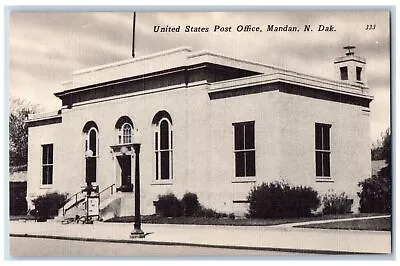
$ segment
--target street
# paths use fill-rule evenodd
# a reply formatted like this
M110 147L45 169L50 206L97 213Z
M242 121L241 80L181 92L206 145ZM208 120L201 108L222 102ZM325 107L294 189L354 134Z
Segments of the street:
M273 251L235 249L177 246L155 245L121 243L99 242L92 242L69 240L60 240L40 238L16 237L10 237L10 256L30 256L34 257L39 256L124 256L138 256L142 257L155 256L270 256L293 255L305 255L300 253L293 253Z

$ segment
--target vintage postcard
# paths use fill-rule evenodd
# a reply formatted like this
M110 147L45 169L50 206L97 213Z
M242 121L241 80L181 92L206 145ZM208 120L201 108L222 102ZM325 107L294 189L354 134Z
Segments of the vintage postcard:
M9 253L10 258L59 256L66 257L116 256L133 258L163 256L255 256L259 257L320 254L374 254L383 259L392 255L391 93L391 9L269 10L265 7L259 10L216 12L170 12L134 10L102 12L61 10L45 11L8 9L9 93L10 156Z

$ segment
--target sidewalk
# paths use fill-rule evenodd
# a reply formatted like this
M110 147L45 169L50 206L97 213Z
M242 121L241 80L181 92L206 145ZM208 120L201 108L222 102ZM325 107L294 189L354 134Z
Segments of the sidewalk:
M94 224L72 224L64 225L58 222L52 221L37 223L33 221L10 221L9 226L10 236L42 237L77 240L151 244L164 245L182 245L250 249L257 249L324 254L347 254L362 253L387 254L391 252L391 233L380 231L332 230L269 226L227 226L193 225L153 224L142 224L142 228L145 233L150 233L143 239L130 239L130 233L132 229L132 224L95 222Z

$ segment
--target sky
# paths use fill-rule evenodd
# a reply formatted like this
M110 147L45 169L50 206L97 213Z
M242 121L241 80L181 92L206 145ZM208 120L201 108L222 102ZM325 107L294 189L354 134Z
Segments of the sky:
M355 54L367 58L367 76L370 93L374 98L371 104L371 143L378 139L390 124L390 47L389 14L384 11L331 11L325 12L271 11L269 12L194 12L190 13L174 12L137 12L136 20L135 55L139 57L166 50L184 46L192 47L192 51L207 50L228 56L286 68L290 70L331 79L336 79L333 61L336 57L344 55L343 45L356 45ZM80 12L11 12L9 24L9 98L19 98L40 106L41 110L45 112L58 110L61 106L61 101L52 94L61 90L61 83L70 79L73 71L131 58L132 40L132 12ZM266 32L266 27L271 24L278 26L298 26L301 32ZM264 32L236 32L237 25L246 25L259 26ZM180 32L153 32L156 25L162 26L181 27ZM183 32L187 25L195 27L208 27L210 32ZM318 25L334 25L336 32L317 32ZM213 32L215 25L232 28L231 32ZM313 32L303 32L304 25L312 25ZM376 25L374 30L365 30L368 24Z

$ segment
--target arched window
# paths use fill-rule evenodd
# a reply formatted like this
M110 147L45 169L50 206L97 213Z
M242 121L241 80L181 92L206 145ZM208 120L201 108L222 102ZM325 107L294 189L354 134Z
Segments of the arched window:
M95 122L91 121L86 123L83 129L83 133L85 134L85 171L86 183L96 182L97 170L97 160L99 153L99 133L98 128Z
M98 152L98 140L97 135L98 137L97 131L95 128L91 128L89 131L87 139L86 152L90 150L92 154L93 155L86 155L88 156L92 156L96 157Z
M131 143L132 141L132 126L130 124L126 123L122 126L122 143L124 144Z
M171 118L166 111L161 111L156 114L153 120L153 124L156 126L154 138L155 142L155 180L168 180L172 179L173 175L173 138L172 123Z
M118 144L128 144L132 143L132 135L134 127L133 124L132 120L130 118L126 116L123 116L119 118L115 125L115 129L117 130L118 140Z

